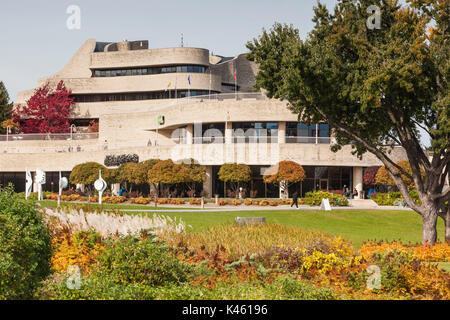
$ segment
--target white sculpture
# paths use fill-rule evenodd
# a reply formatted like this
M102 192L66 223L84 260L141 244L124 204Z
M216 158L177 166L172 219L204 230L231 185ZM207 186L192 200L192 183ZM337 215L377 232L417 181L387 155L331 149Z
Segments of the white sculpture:
M37 169L36 172L36 182L38 185L38 201L43 201L42 188L42 184L43 186L46 182L46 174L43 170L39 169Z
M99 170L99 179L94 183L94 187L99 193L99 204L102 204L102 195L105 190L106 192L107 186L107 185L106 181L102 179L101 172L101 170Z
M29 169L27 169L26 172L26 187L25 196L26 200L28 199L31 194L33 185L33 181L31 173Z
M67 178L66 177L62 177L61 172L60 170L59 175L59 191L58 202L58 206L59 208L62 194L62 190L68 187L69 183Z
M321 204L320 209L326 211L332 211L332 210L329 199L323 199Z

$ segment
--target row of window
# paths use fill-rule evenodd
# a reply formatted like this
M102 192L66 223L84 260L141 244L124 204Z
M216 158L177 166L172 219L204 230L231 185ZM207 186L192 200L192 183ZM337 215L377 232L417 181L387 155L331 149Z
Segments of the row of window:
M164 66L144 68L131 68L108 70L93 70L93 77L109 77L130 76L153 75L157 74L178 73L206 73L207 67L203 66L193 65L181 65L177 66Z
M286 137L318 137L325 138L330 137L330 129L328 124L319 124L307 125L302 123L294 122L288 122L286 125Z
M222 83L222 88L226 90L233 91L237 91L235 90L239 91L239 86L237 86L233 84Z
M73 95L76 103L93 103L97 102L120 101L132 101L145 100L166 99L185 98L191 96L191 97L198 96L209 95L209 91L205 90L169 90L165 91L148 92L136 93L131 93L109 94L97 94L77 95ZM210 94L214 94L219 93L214 91Z

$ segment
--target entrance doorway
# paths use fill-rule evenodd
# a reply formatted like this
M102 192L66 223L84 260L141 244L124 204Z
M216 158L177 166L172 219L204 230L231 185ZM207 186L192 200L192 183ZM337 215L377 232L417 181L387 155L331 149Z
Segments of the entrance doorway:
M323 191L328 191L329 189L328 183L328 179L321 179L320 182L320 190Z

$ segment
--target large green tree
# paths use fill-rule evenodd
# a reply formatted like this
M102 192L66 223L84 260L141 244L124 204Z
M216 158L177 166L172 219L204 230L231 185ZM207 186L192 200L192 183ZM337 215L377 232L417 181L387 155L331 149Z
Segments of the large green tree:
M2 125L3 122L12 118L12 114L13 104L14 103L10 102L10 98L6 88L3 82L0 81L0 134L5 134L6 132L6 128L3 128Z
M450 241L449 189L444 189L449 170L450 151L449 92L448 83L450 58L448 25L450 20L448 0L408 0L403 7L395 0L338 0L333 13L320 3L314 8L314 28L304 41L300 39L298 30L291 26L275 24L273 28L247 44L250 51L249 58L260 64L260 71L257 76L256 87L266 89L268 96L287 100L292 111L298 114L300 121L317 123L327 121L336 133L337 143L331 147L336 151L349 144L353 146L355 154L361 156L367 152L374 154L384 165L410 207L422 216L423 226L422 242L434 244L438 238L436 226L438 215L445 220L445 240ZM411 165L412 172L408 173L395 162L390 152L394 145L402 146ZM381 28L369 28L367 23L371 5L379 6L381 17ZM410 196L405 178L413 180L422 204L417 204ZM427 149L422 146L419 127L431 136L431 148ZM421 176L421 167L426 174Z
M226 183L230 183L232 191L237 194L239 187L240 183L250 182L252 175L251 170L249 166L245 164L228 163L221 166L221 167L218 173L218 176L220 180Z

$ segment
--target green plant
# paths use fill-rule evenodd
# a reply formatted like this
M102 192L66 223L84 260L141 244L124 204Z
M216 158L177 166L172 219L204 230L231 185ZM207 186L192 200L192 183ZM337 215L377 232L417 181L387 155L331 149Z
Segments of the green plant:
M189 266L181 262L171 255L167 246L155 242L154 238L147 234L145 238L139 239L129 236L120 239L111 244L104 253L99 258L99 262L93 274L94 278L110 278L115 284L122 285L130 285L159 286L171 283L181 283L186 281L191 270Z
M49 232L43 222L41 214L37 212L35 202L24 200L14 193L12 185L4 189L0 188L0 300L5 299L28 299L32 297L34 291L37 287L39 282L43 280L50 272L51 241Z
M322 191L315 191L317 192L312 192L306 193L306 196L304 200L306 205L314 206L318 206L321 205L323 199L329 199L330 203L330 205L335 206L348 206L349 203L347 198L345 196L338 194L333 194L328 192Z

